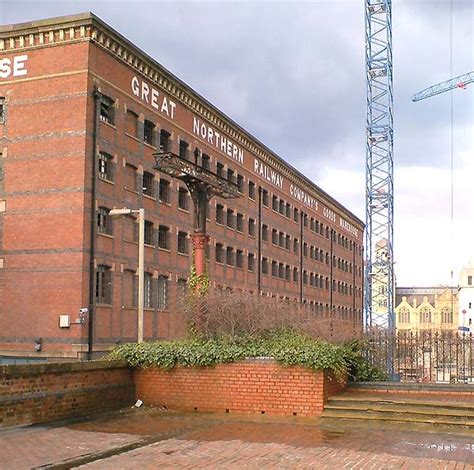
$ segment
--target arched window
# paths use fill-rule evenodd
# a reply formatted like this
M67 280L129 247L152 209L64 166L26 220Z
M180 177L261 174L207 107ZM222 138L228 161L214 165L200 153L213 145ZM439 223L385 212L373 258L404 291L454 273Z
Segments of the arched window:
M432 319L431 318L431 310L427 307L422 307L420 310L420 323L431 323Z
M452 324L453 322L453 314L452 310L448 307L443 307L441 311L441 322L445 324Z
M399 311L399 323L410 323L410 312L408 308L406 307L402 307Z

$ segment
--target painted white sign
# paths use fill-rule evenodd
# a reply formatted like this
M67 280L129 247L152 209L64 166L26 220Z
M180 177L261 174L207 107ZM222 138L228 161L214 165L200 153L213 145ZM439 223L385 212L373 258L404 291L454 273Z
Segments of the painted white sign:
M345 220L341 218L340 219L340 226L350 233L356 237L358 237L358 231L355 227Z
M301 203L316 211L318 210L318 201L314 198L298 187L290 184L290 195Z
M244 151L229 139L199 119L193 116L193 133L208 143L214 146L219 150L231 158L243 164L244 160Z
M254 169L255 173L269 182L274 185L282 189L283 187L283 177L271 168L262 163L257 159L255 157L254 164Z
M4 58L0 59L0 78L5 79L11 76L16 77L23 76L27 75L26 63L28 59L28 55L19 55L12 58Z
M175 117L176 103L174 102L166 96L162 94L156 89L144 81L139 79L137 76L133 76L131 83L131 87L133 94L147 104L161 113L172 119Z

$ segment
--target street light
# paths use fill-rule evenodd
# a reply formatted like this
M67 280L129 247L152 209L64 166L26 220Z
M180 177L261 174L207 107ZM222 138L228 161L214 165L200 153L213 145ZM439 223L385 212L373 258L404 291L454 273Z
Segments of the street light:
M121 208L123 209L113 209L109 211L109 215L113 218L117 218L122 216L134 214L138 215L139 232L138 249L138 303L137 312L138 316L137 335L139 343L143 342L144 311L144 249L145 219L145 212L143 208L137 209Z

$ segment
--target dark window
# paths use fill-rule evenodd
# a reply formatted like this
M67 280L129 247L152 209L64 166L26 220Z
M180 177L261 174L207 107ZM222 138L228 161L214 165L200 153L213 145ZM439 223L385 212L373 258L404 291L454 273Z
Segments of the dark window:
M109 96L102 95L100 102L100 121L106 122L110 124L114 124L114 102Z
M158 246L163 249L169 249L170 247L170 242L169 227L162 225L159 226L158 241Z
M293 250L295 254L297 254L299 249L299 242L297 238L295 238L293 242Z
M154 235L153 237L154 231L154 226L152 222L147 220L145 220L144 225L144 240L145 244L150 245L154 245Z
M467 283L470 287L472 284L472 280L473 276L472 275L468 275L467 278Z
M264 224L262 226L262 240L266 242L268 242L268 226Z
M272 244L277 245L278 245L278 233L276 229L272 229Z
M278 212L279 206L278 199L276 195L273 195L272 200L272 208L273 210Z
M267 190L263 189L262 192L262 202L263 206L269 207L269 194Z
M298 282L299 278L298 280L298 270L295 266L295 268L293 268L293 280L294 282Z
M234 255L233 248L231 247L227 247L226 252L226 264L230 266L233 266L234 264Z
M296 208L294 208L294 221L297 222L298 222L298 209Z
M152 197L154 197L154 176L153 174L148 172L144 172L143 175L142 186L143 194Z
M224 208L222 205L218 204L216 206L216 223L224 225Z
M290 235L286 235L285 248L288 250L290 250L291 244L291 239Z
M303 220L303 224L306 229L308 226L308 215L306 214L302 214Z
M249 253L248 256L248 271L252 272L254 271L254 267L255 257L253 253Z
M291 217L291 205L288 203L286 203L286 207L285 212L286 217L289 218Z
M97 303L102 304L112 304L112 274L109 267L104 265L98 265L96 273L95 294L96 299Z
M154 144L154 135L155 125L152 121L145 120L144 123L144 139L145 143L146 143L153 146Z
M262 274L268 274L268 269L269 271L268 264L268 259L266 258L262 258L262 264L261 268Z
M285 214L286 206L284 201L280 199L279 204L279 212L282 216L283 215Z
M163 129L160 132L160 151L162 152L166 152L170 151L170 140L171 134L167 131Z
M219 243L216 243L215 252L215 261L221 263L225 262L224 261L223 259L224 253L223 245Z
M185 232L179 231L178 234L178 253L183 254L188 254L188 244L187 233Z
M256 193L256 187L254 182L250 181L249 180L248 186L248 190L249 198L254 199L255 201Z
M165 275L160 275L159 277L158 275L158 280L157 305L157 309L160 310L165 310L167 309L168 297L168 279Z
M183 159L188 159L188 150L189 144L183 140L180 140L179 145L179 156Z
M227 180L231 182L235 182L234 172L233 170L229 168L227 171Z
M241 250L237 250L236 253L236 266L239 268L243 268L243 251Z
M285 267L283 263L279 263L279 274L278 274L281 279L284 279L285 277Z
M305 241L303 247L303 255L306 257L308 257L308 245Z
M283 232L279 232L279 246L282 248L286 247L285 246L285 236Z
M112 219L109 215L109 209L103 207L99 207L97 214L97 228L98 232L103 234L112 235L113 231Z
M254 237L255 235L255 229L256 227L255 220L251 218L249 218L248 223L248 232L250 236Z
M289 281L290 280L291 270L291 269L289 265L286 265L285 268L285 279Z
M240 232L243 232L244 222L243 215L239 213L237 213L236 224L236 230Z
M159 184L159 199L161 202L168 203L170 202L170 183L168 180L164 179L161 178Z
M238 174L237 177L237 181L238 191L241 193L245 192L244 191L244 178L242 175Z
M153 278L151 273L144 272L144 308L153 308Z
M188 210L188 192L185 188L181 188L179 189L178 198L178 206L179 208L184 210Z
M99 178L110 182L114 181L114 171L113 157L106 153L100 151L98 165Z
M203 154L202 157L202 168L209 170L210 168L210 158L207 154Z
M278 277L278 263L276 261L272 261L272 277Z
M0 124L4 124L6 119L6 110L5 99L4 97L0 97Z
M134 137L138 137L138 115L134 112L130 110L127 110L126 119L126 133Z
M303 284L308 284L308 275L307 271L303 271Z
M220 177L224 177L224 165L222 163L218 162L217 161L216 167L216 171L218 176Z
M234 228L234 219L233 210L231 209L227 209L227 214L226 223L227 227L232 228Z

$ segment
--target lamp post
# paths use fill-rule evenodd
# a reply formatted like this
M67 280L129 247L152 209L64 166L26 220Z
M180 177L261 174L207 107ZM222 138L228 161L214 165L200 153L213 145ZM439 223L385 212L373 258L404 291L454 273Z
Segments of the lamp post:
M137 317L137 335L138 343L143 342L144 318L144 246L145 224L145 212L143 208L137 209L121 208L123 209L113 209L109 211L109 215L113 218L116 218L127 215L137 214L138 218L139 229L138 252L138 296Z

